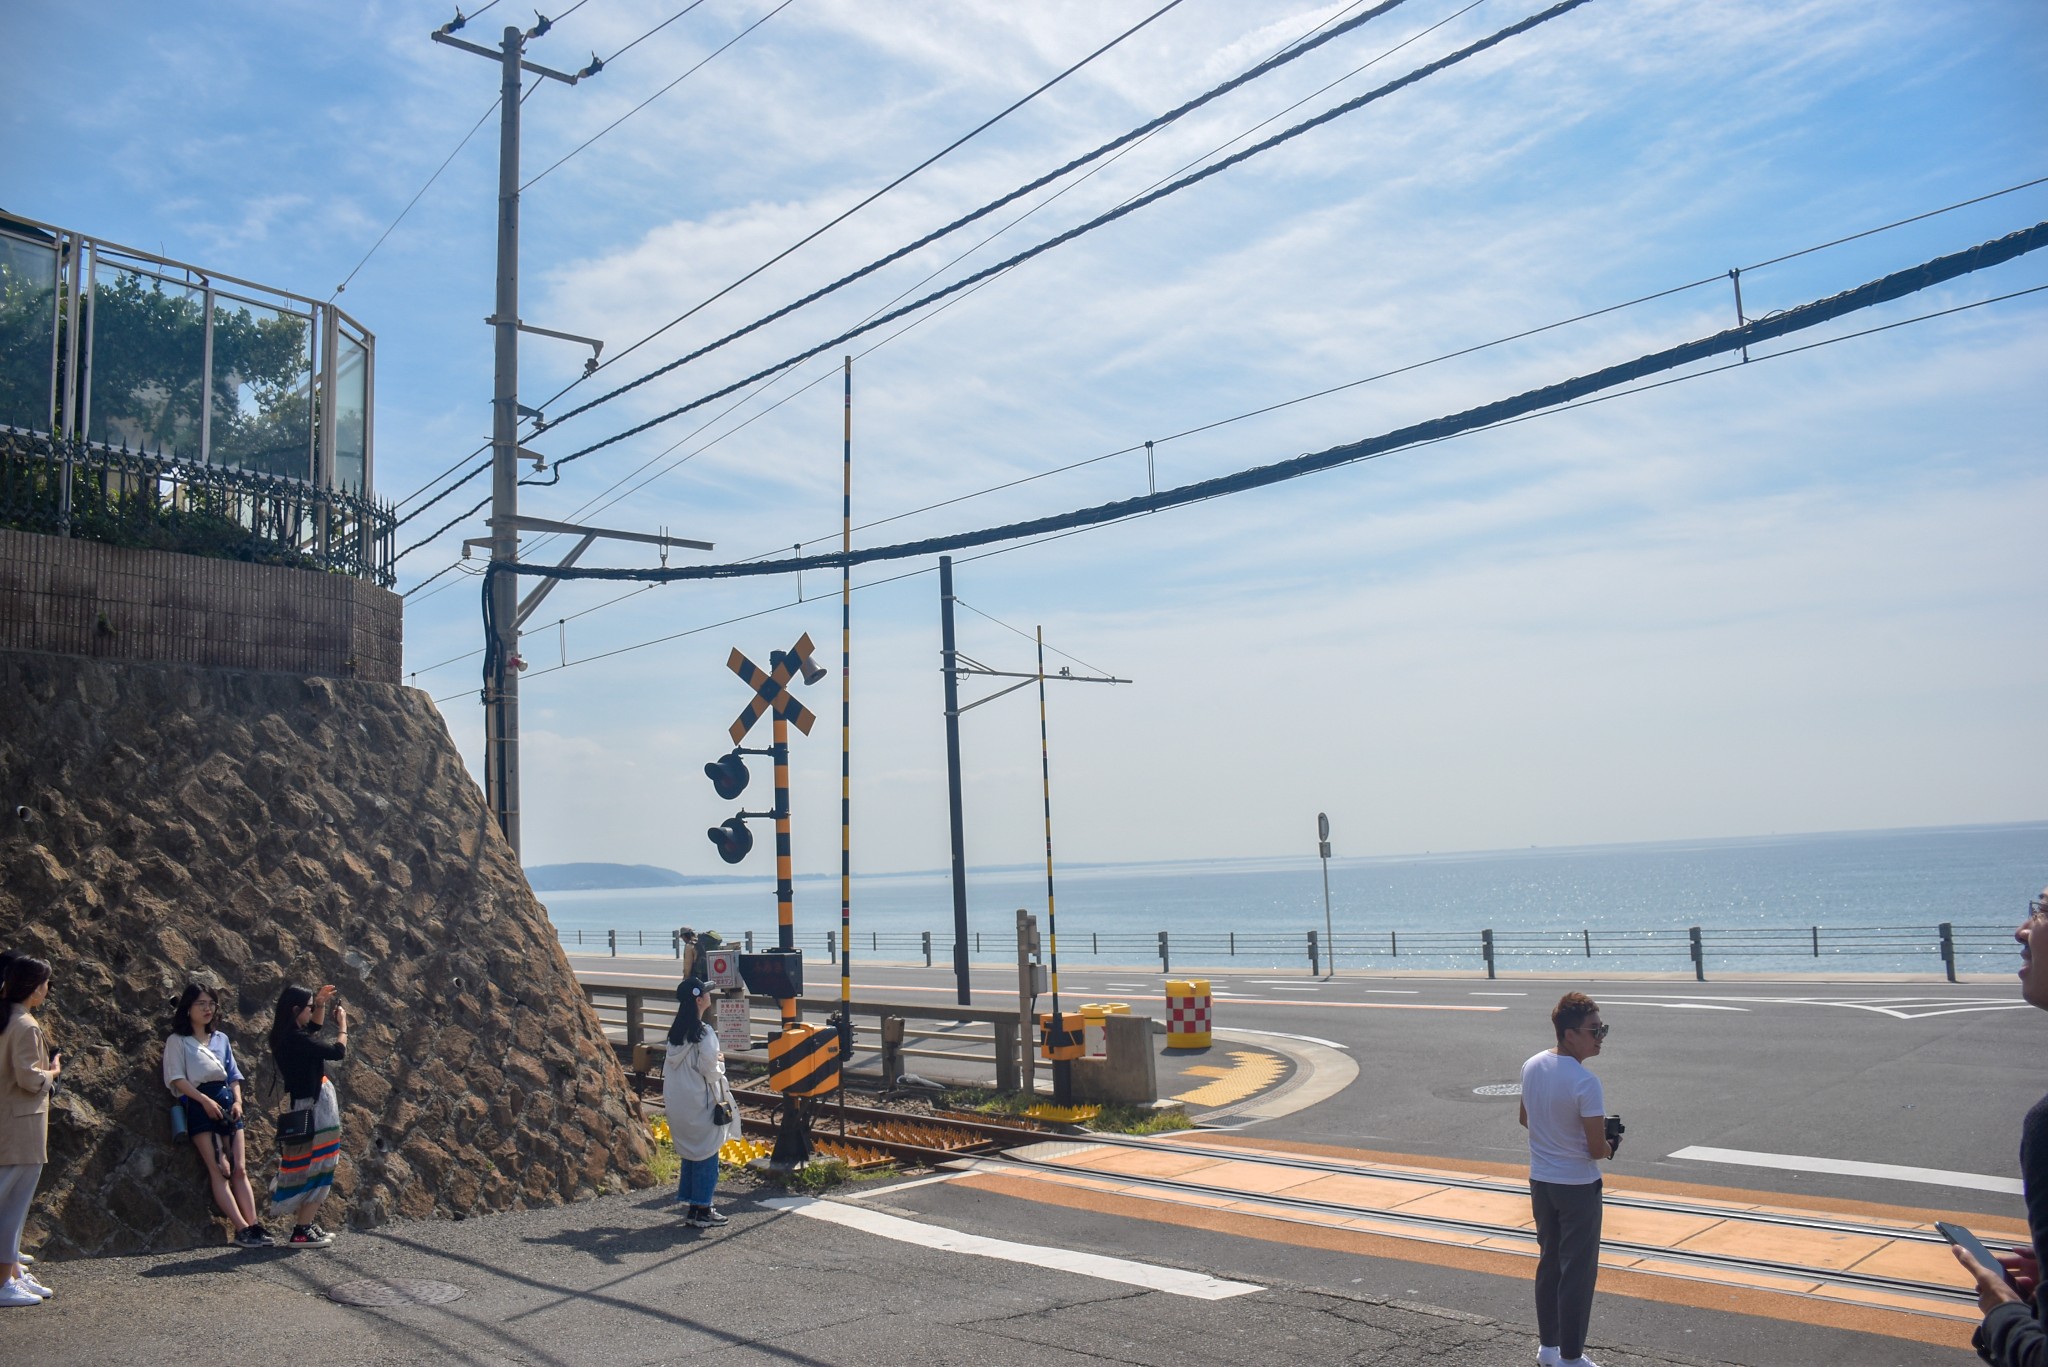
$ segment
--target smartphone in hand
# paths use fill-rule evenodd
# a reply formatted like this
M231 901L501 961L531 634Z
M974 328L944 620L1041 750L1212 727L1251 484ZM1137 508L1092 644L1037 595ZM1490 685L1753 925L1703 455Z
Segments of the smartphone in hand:
M1949 1243L1961 1248L1986 1269L1998 1273L2010 1288L2017 1290L2013 1277L1975 1234L1966 1228L1949 1222L1936 1222L1935 1228Z

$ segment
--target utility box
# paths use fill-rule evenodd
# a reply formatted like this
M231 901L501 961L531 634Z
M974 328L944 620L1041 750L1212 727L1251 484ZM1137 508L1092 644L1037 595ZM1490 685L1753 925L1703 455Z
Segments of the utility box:
M1072 1088L1077 1101L1112 1102L1140 1106L1154 1105L1159 1097L1151 1018L1143 1016L1113 1013L1102 1021L1107 1051L1103 1057L1084 1057L1073 1061Z
M738 970L747 990L758 995L773 997L779 1000L801 997L803 992L803 951L799 949L772 949L760 953L739 955Z

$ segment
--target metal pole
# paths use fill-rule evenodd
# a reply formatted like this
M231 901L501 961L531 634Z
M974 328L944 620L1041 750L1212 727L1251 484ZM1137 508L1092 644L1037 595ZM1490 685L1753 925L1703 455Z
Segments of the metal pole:
M518 743L518 672L512 663L518 648L518 578L509 567L518 560L518 531L512 520L518 512L518 333L519 185L522 34L517 26L506 26L502 35L501 124L494 365L491 562L500 568L491 581L496 665L486 696L486 779L492 813L515 856L521 848Z
M1335 949L1328 875L1328 863L1331 852L1329 834L1330 828L1327 813L1318 813L1319 843L1326 917L1326 926L1324 942L1328 955L1328 970L1325 976L1333 979L1335 966Z
M1060 1037L1064 1038L1064 1022L1060 1006L1054 885L1052 823L1050 801L1049 751L1042 629L1036 627L1038 691L1040 708L1042 785L1045 827L1047 898L1047 928L1046 935L1053 1030ZM1071 1060L1056 1059L1052 1066L1055 1102L1061 1106L1071 1105Z
M850 578L852 453L851 448L852 390L852 355L844 356L843 433L842 553L842 623L842 791L840 1015L839 1026L842 1068L850 1067L852 1057L850 891L850 741L851 701L850 628L851 582ZM842 1138L846 1131L846 1091L843 1081L839 1091L839 1118Z
M954 965L958 1005L971 1004L959 727L958 683L951 556L940 556L939 567L942 631L942 667L943 671L954 933Z
M779 949L794 952L793 891L787 725L783 709L772 709L772 740L775 795L776 885ZM798 1000L793 996L777 1001L783 1027L785 1031L798 1021Z

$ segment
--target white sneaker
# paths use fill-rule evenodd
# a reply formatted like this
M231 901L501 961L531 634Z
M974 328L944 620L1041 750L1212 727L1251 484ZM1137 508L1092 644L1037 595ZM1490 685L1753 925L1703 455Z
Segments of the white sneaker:
M0 1285L0 1307L17 1307L38 1306L43 1302L41 1297L21 1285L18 1279L11 1279Z
M1558 1367L1561 1362L1561 1349L1555 1346L1539 1346L1537 1361L1540 1367Z
M1580 1356L1570 1359L1561 1359L1558 1367L1598 1367L1597 1363L1582 1353Z
M54 1293L52 1289L41 1283L25 1271L15 1279L19 1284L44 1300L53 1297Z

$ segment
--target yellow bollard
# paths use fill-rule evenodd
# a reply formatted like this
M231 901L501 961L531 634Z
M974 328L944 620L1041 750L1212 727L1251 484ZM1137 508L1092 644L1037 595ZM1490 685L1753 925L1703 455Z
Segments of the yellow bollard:
M1167 1013L1167 1047L1181 1049L1205 1049L1211 1046L1211 985L1209 980L1169 980L1165 985Z

